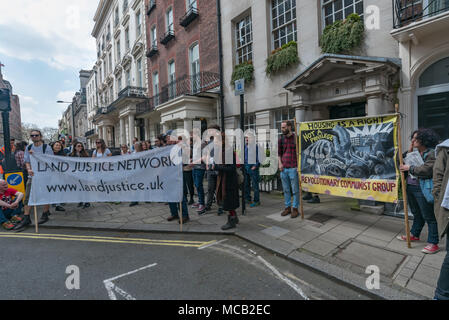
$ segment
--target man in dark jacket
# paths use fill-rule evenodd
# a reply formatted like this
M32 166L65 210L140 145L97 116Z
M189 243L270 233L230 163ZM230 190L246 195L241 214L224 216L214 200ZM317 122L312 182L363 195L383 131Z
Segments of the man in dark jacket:
M442 300L449 300L449 238L447 234L449 222L449 189L448 185L449 175L449 139L440 144L436 148L436 153L437 155L433 170L433 180L434 184L433 193L435 201L435 214L437 219L439 235L443 238L445 234L447 238L446 249L447 252L441 268L440 274L435 294L435 299Z

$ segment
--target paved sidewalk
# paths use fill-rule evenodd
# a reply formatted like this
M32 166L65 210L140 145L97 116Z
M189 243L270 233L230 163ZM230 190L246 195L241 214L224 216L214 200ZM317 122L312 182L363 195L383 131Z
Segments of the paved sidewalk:
M360 212L350 209L358 204L355 200L326 196L321 196L321 204L304 204L305 219L279 216L284 207L281 193L261 194L261 206L254 208L247 207L246 216L239 216L240 222L236 229L224 232L220 228L226 221L226 215L217 216L216 206L206 215L199 217L194 209L189 209L191 221L183 226L183 232L196 233L224 233L233 234L300 263L380 297L388 299L427 299L433 297L441 265L445 255L445 240L441 242L441 252L431 255L426 255L421 252L426 242L412 243L412 248L408 249L406 243L397 240L396 235L404 233L404 223L403 219ZM41 227L67 227L103 229L180 232L180 226L177 221L169 222L165 219L170 215L168 206L160 203L142 203L134 207L129 207L129 203L116 204L106 203L96 203L87 209L79 209L75 204L65 205L66 212L56 212L53 207L49 222ZM365 274L366 266L378 265L381 276L381 289L367 290L365 283L369 274ZM427 225L420 239L427 239Z

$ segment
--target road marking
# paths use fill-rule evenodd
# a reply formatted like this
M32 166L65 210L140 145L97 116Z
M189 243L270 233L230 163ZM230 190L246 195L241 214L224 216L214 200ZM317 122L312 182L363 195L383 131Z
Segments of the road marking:
M283 281L288 285L306 300L310 300L309 299L304 293L301 288L294 283L289 279L282 274L273 266L260 256L258 256L258 259L268 267L277 277Z
M157 263L153 263L153 264L146 266L140 268L120 275L109 279L104 280L103 282L108 293L109 298L112 300L117 300L117 298L114 292L115 291L127 300L138 300L122 289L115 285L112 281L116 280L123 277L130 275L149 268L153 267L157 265Z
M153 245L170 246L190 247L194 247L198 248L210 242L193 241L171 240L145 239L139 239L131 238L129 239L109 237L81 236L64 235L46 234L20 234L0 233L0 238L44 239L53 240L75 241L88 242L114 243L129 244Z
M198 250L201 250L208 247L224 242L228 240L229 239L225 239L218 241L214 240L209 242L198 248Z
M104 280L104 282L108 281L109 282L113 281L126 276L133 274L146 269L153 267L157 265L157 263L153 263L153 264L145 266L135 270L128 272L112 278Z

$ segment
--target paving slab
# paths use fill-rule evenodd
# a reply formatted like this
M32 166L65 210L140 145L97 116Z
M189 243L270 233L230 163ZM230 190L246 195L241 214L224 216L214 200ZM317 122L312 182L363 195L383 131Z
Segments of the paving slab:
M314 239L306 244L300 249L305 250L306 250L315 254L317 254L321 256L325 256L329 254L338 247L336 246L338 245L329 242L318 239Z
M435 288L436 287L432 287L426 284L416 280L412 279L410 279L406 287L408 289L421 295L430 299L434 298Z
M313 239L318 237L321 233L307 230L303 228L299 228L295 230L286 234L287 236L303 241L307 242L312 240Z
M339 251L335 256L340 259L361 267L365 269L367 267L371 265L377 265L381 273L391 278L395 271L400 265L406 257L405 255L390 251L381 249L368 245L353 241L345 248Z
M278 238L290 232L289 230L275 226L272 226L272 227L262 230L261 232L270 236L274 238Z
M413 276L413 279L419 281L428 285L434 288L436 288L440 272L440 269L435 268L424 265L420 265L416 270Z

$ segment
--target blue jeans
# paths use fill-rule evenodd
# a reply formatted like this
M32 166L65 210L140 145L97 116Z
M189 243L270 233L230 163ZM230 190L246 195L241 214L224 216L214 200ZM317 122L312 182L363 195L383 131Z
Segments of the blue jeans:
M298 173L297 168L284 168L280 174L284 193L285 207L289 207L298 208L299 206L299 186ZM291 205L291 199L293 195L293 205Z
M18 208L14 209L0 209L0 224L1 224L10 220L8 219L11 219L11 217L21 214L23 205L22 206L22 201L20 201L19 206Z
M194 184L197 190L198 194L198 201L200 205L205 205L205 195L204 191L203 182L205 171L205 169L193 169L193 176Z
M414 216L413 224L411 230L411 234L416 237L419 237L424 226L427 221L428 227L428 243L435 244L439 244L438 230L437 223L434 212L434 208L433 204L427 202L421 190L420 186L411 185L407 185L407 193L408 203L411 210Z
M438 300L449 300L449 236L447 233L446 235L447 241L446 246L446 250L447 252L441 268L440 274L435 293L435 297L434 298Z
M250 169L254 166L246 164L245 167L246 182L245 187L245 196L246 200L251 201L251 185L252 185L254 192L254 202L260 202L259 187L259 183L260 177L259 172L259 168L254 169L256 170L252 170Z

